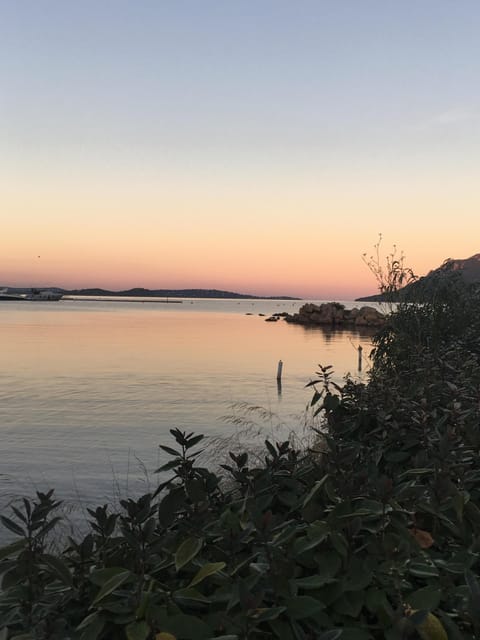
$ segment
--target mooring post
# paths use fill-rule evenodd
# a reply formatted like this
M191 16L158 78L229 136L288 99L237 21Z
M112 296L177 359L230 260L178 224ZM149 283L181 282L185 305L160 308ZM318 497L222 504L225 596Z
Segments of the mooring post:
M358 348L358 371L361 372L362 368L362 352L363 350L361 344Z
M277 381L281 382L282 374L283 363L282 360L279 360L278 364L277 373Z

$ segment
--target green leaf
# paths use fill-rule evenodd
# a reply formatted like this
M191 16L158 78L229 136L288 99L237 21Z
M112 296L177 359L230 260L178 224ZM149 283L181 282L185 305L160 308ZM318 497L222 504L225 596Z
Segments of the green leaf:
M271 542L272 546L278 546L284 544L290 540L298 531L299 527L295 524L284 524L280 530L273 538Z
M417 590L410 594L406 599L409 605L414 609L419 609L433 611L439 606L442 594L441 589L437 586L428 586Z
M277 495L278 499L285 505L290 508L294 508L298 502L298 497L296 493L292 491L280 491Z
M199 538L195 538L191 537L182 542L175 553L175 562L176 570L178 571L189 562L198 554L201 549L203 545L203 539Z
M387 598L386 592L380 589L376 588L371 588L366 591L365 604L369 611L376 614L379 610L383 609L387 611L391 608L391 606Z
M99 616L98 612L93 612L84 618L81 623L77 626L76 630L79 631L85 628L94 622L95 622L95 620L99 618Z
M323 541L329 534L325 534L317 539L311 539L306 536L299 538L294 542L293 549L293 554L295 557L300 555L320 545Z
M187 587L176 591L173 594L174 599L184 601L186 605L189 601L194 602L205 604L211 603L211 600L206 597L197 590L196 589Z
M279 638L281 640L295 640L295 637L293 633L291 624L285 620L277 619L269 622L269 625L275 634L275 638Z
M197 585L207 577L214 574L219 572L226 566L226 562L218 562L216 563L209 563L204 565L197 573L191 581L189 585L191 587Z
M299 589L310 590L314 590L322 587L326 584L337 581L336 579L330 576L324 575L314 575L308 577L302 578L295 580L295 584Z
M202 440L203 440L205 436L203 434L199 434L201 435L194 436L188 439L187 440L186 448L189 449L196 445L197 444Z
M330 529L329 525L325 521L317 520L307 526L306 531L306 535L311 539L317 539L319 538L324 539L324 535L329 533Z
M429 614L429 612L425 610L419 610L412 613L412 614L408 619L410 623L417 627L423 623L425 621Z
M327 552L317 553L315 556L315 560L318 565L317 575L327 578L332 578L337 574L341 567L342 561L339 555L333 551Z
M11 505L11 508L19 520L20 520L25 524L27 524L27 519L23 513L18 509L15 506Z
M287 608L288 613L293 620L297 620L313 616L326 607L322 602L309 596L298 596L292 598L288 601Z
M442 570L455 574L460 575L464 574L465 570L466 562L443 562L436 559L435 565Z
M323 486L327 480L329 476L328 474L325 474L321 480L315 482L314 486L312 488L305 498L303 502L303 508L305 508L309 503L317 494Z
M267 440L265 440L265 444L271 456L275 459L277 456L277 452L272 444Z
M14 556L25 547L26 543L26 539L22 539L14 542L4 547L0 548L0 561L6 558Z
M480 586L476 577L471 570L467 570L465 573L465 578L468 586L469 592L469 606L470 612L473 618L476 625L480 627Z
M83 630L79 640L97 640L101 633L105 625L105 619L96 612L91 614L84 619L77 628L77 630Z
M410 458L411 457L411 453L407 451L405 452L397 451L393 451L385 454L385 459L390 462L404 462Z
M125 629L127 640L145 640L148 638L150 631L150 627L144 620L130 623Z
M448 614L447 614L439 610L438 615L447 633L449 640L465 640L465 637L458 627Z
M274 620L278 618L285 610L286 612L286 607L281 607L257 608L250 613L250 617L254 619L257 623Z
M100 569L92 572L89 576L90 581L94 584L101 587L109 580L113 577L120 574L124 573L127 569L120 567L108 567L110 568Z
M360 628L358 625L354 627L343 627L342 631L341 640L372 640L373 636L367 630Z
M92 604L92 606L98 604L100 601L113 592L119 587L130 579L132 575L130 571L126 570L113 576L108 580L104 584L97 595Z
M353 557L350 562L348 572L344 579L343 583L345 591L363 591L371 582L373 577L373 573L368 567L365 561L361 561L358 557Z
M317 640L337 640L342 634L342 629L333 629L323 632L319 637L318 635Z
M159 445L160 448L164 451L170 455L175 456L180 458L182 454L178 451L170 447L163 445Z
M432 469L430 468L412 468L414 469L409 469L406 471L398 475L398 479L401 480L408 476L414 476L431 475L432 473Z
M207 494L204 487L204 483L199 479L194 479L186 482L185 484L185 488L188 496L194 503L198 503L207 500Z
M183 487L175 487L161 500L158 511L160 523L162 526L167 527L175 521L176 512L184 507L186 496Z
M362 499L356 506L354 514L356 517L361 515L366 516L381 516L385 510L386 513L390 512L392 509L390 505L384 505L378 501L367 499Z
M331 533L330 538L332 544L335 549L342 557L346 558L348 554L348 544L345 538L342 534L338 533Z
M48 532L54 528L58 522L60 522L62 518L58 516L53 518L49 521L38 531L37 530L36 537L39 538L45 536Z
M364 603L364 592L349 592L344 594L335 602L334 607L337 612L347 615L353 618L358 618Z
M161 627L162 631L167 631L173 634L174 636L183 640L203 640L211 637L213 629L200 618L194 616L183 614L180 614L165 618L161 622Z
M470 569L465 572L465 579L469 589L470 595L470 599L471 597L473 603L480 609L480 586L478 582L476 577Z
M40 561L46 564L50 568L57 578L61 580L65 585L69 586L73 586L73 579L68 567L61 559L52 555L48 554L44 554L40 556Z
M332 411L336 409L339 405L340 401L339 397L330 393L327 393L325 397L324 403L323 405L326 411Z
M168 471L178 466L179 462L175 459L173 459L164 464L160 467L156 469L154 473L158 473Z
M435 566L420 562L411 562L409 566L409 572L413 575L417 577L423 578L438 577L439 573Z
M464 507L464 513L472 524L480 525L480 509L470 500Z
M23 528L18 525L12 520L11 519L4 516L0 516L0 519L5 527L17 535L24 536L25 536L25 532L24 532Z

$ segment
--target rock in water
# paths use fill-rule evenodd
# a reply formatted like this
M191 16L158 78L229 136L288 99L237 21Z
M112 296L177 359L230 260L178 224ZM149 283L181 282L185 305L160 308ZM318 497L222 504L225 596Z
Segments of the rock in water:
M385 316L374 307L364 306L359 309L355 308L350 310L345 309L344 305L336 302L331 302L318 305L309 302L302 306L296 314L284 316L287 322L309 325L352 326L360 326L379 327L383 325L385 321Z

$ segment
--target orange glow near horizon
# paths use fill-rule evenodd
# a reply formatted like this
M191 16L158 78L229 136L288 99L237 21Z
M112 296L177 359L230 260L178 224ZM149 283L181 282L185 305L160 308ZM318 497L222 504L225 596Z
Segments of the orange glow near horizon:
M452 232L452 222L459 208L458 187L412 183L408 188L383 181L367 183L351 179L343 191L339 181L317 182L294 176L290 183L277 184L272 180L218 184L193 181L184 189L178 176L162 188L149 181L139 182L92 183L82 188L67 179L53 188L54 180L32 182L27 194L13 184L2 196L1 209L10 213L2 222L2 235L9 239L2 252L1 286L60 286L66 288L100 287L117 290L135 287L176 289L189 288L220 289L260 295L290 295L302 297L347 299L376 292L375 280L360 258L364 252L370 255L380 230L383 235L382 254L390 252L393 243L406 254L406 262L419 276L438 266L447 257L465 258L479 251L476 236L466 236L460 227ZM462 216L473 223L480 204L480 197L463 184Z

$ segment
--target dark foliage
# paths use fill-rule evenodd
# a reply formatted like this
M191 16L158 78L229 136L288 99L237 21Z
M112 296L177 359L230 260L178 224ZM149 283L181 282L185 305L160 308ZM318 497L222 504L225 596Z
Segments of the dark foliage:
M46 539L58 520L53 492L20 502L1 521L19 540L1 549L0 639L167 640L223 639L344 640L421 638L480 638L480 589L478 578L480 543L480 301L475 291L456 285L420 305L402 304L375 340L373 368L367 385L347 380L343 386L332 384L330 367L320 367L318 378L312 382L312 406L324 420L313 449L299 452L288 443L265 443L264 463L252 465L247 454L231 454L222 478L197 463L204 436L172 429L173 446L161 445L170 460L157 471L171 474L155 493L122 501L118 514L105 505L89 511L91 530L83 539L71 540L62 552L51 554Z

